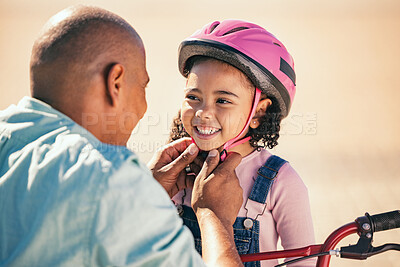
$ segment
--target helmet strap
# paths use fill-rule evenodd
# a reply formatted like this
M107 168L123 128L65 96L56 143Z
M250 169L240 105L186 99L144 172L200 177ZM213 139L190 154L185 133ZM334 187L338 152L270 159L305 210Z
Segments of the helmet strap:
M232 148L236 146L240 145L250 140L251 138L250 136L240 139L239 140L240 137L246 130L249 127L250 123L256 112L257 106L260 100L261 94L261 90L257 88L255 94L251 111L248 117L245 125L241 132L234 138L230 140L224 144L223 149L220 156L222 162L223 161L224 161L227 155L227 151Z

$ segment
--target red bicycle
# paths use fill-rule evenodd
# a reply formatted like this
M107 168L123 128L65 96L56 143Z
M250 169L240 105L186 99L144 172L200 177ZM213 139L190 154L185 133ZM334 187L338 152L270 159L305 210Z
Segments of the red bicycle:
M300 257L275 266L279 267L283 266L313 257L318 257L316 267L328 267L330 262L330 256L335 255L344 258L363 260L369 257L386 251L393 250L400 251L400 244L389 243L376 247L372 247L373 233L396 228L400 228L400 210L374 215L365 214L365 216L359 217L353 222L346 224L332 232L323 244L307 246L302 248L269 252L241 255L242 262L258 261L292 257ZM344 237L357 233L360 237L357 244L335 249L335 247Z

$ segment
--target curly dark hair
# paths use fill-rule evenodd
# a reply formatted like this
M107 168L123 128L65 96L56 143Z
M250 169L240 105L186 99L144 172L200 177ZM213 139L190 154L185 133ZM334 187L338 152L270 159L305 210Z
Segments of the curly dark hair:
M279 143L277 141L279 137L280 128L280 124L283 117L277 105L277 101L272 98L271 97L272 105L268 107L266 113L261 117L259 117L259 126L254 129L250 127L246 137L249 136L251 137L250 141L250 145L258 150L262 148L267 148L271 149ZM181 111L179 110L178 114L173 119L172 126L171 124L170 134L168 142L174 141L184 137L190 137L188 133L184 129L181 119ZM190 59L186 65L185 74L189 74L192 67L196 64L209 60L217 60L203 56L197 56ZM267 98L267 96L262 93L262 98ZM249 78L248 81L252 84ZM256 87L253 85L254 89Z

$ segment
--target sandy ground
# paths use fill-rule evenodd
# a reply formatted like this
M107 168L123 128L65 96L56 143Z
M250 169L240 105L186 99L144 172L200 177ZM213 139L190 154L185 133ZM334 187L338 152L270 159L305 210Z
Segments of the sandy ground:
M284 122L279 145L273 152L289 160L303 178L309 189L317 241L321 244L332 230L364 214L368 210L371 214L400 209L400 105L400 81L397 73L400 56L400 2L385 0L329 1L288 1L236 1L155 1L80 1L18 0L10 1L0 0L0 110L29 94L28 64L32 44L40 29L50 16L67 6L78 3L93 4L114 11L128 20L142 36L147 50L147 65L151 80L147 91L148 111L129 141L129 146L139 154L143 161L148 161L155 149L163 144L168 136L168 127L180 104L184 82L177 70L177 47L183 39L208 22L230 18L239 18L258 23L276 35L286 46L294 57L297 76L297 95L289 117ZM400 253L390 252L365 261L356 261L333 259L331 266L400 266ZM376 247L385 242L400 242L400 229L377 234L374 239ZM339 246L357 241L355 237L344 240Z

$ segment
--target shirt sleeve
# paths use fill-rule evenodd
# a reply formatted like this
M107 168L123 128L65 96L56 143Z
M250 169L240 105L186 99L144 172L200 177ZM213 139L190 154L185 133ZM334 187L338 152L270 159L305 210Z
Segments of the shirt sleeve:
M281 244L284 249L288 249L299 248L314 244L315 244L315 239L309 200L308 191L302 180L293 168L287 163L280 170L270 192L271 209L272 215L276 223L277 232L281 240ZM315 266L315 259L310 259L308 260L299 262L297 265L293 263L293 266Z
M99 204L95 218L90 243L91 251L90 262L94 266L206 266L194 247L193 238L189 230L183 224L164 189L154 180L149 171L131 162L126 162L111 178L110 176L101 191Z

